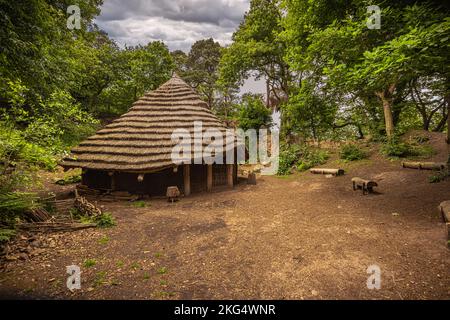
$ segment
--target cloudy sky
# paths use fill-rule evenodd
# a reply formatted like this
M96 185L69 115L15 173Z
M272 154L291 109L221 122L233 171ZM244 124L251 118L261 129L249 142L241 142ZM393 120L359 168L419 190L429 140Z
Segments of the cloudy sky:
M95 22L114 39L120 46L140 44L144 45L151 41L162 41L167 44L171 51L181 49L187 53L195 41L211 37L224 46L231 43L231 36L237 28L249 6L250 0L104 0L100 15ZM246 81L241 89L241 93L251 92L256 93L265 93L265 81L256 81L251 78Z
M194 41L211 37L223 45L230 44L232 34L238 26L249 6L249 0L126 0L104 0L100 16L96 20L97 24L122 46L127 45L145 44L150 41L161 40L165 42L171 50L181 49L187 53Z

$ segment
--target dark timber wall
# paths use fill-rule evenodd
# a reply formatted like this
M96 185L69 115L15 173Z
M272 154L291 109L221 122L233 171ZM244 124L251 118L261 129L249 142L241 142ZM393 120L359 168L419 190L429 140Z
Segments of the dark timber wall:
M114 172L115 191L127 191L132 194L156 196L165 196L168 186L177 186L181 192L184 192L183 168L181 165L175 173L173 168L154 173L145 174L142 182L138 182L138 174L134 173ZM86 170L82 176L82 183L92 189L101 190L111 190L111 178L106 171ZM207 166L192 164L190 169L191 189L191 193L198 193L207 191ZM227 166L213 164L213 187L227 185ZM233 179L236 184L237 181L237 167L234 165Z

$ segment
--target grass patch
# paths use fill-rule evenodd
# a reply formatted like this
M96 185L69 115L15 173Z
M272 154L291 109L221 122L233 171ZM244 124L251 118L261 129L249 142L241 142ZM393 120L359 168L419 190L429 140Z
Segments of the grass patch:
M134 262L133 264L132 262L131 269L136 270L140 268L140 264L136 262Z
M83 262L83 266L86 268L90 268L96 265L96 260L94 259L87 259Z
M150 274L147 272L145 272L143 277L145 281L146 280L149 280L150 278Z
M155 258L160 258L164 255L162 253L158 252L157 251L154 255Z
M117 267L121 268L124 267L125 263L121 260L116 263Z
M158 269L157 272L158 274L163 275L167 273L168 271L166 267L162 267Z
M146 202L142 201L136 201L132 203L132 206L136 208L143 208L147 207L147 206Z
M105 284L106 282L106 277L107 273L105 271L101 271L96 274L96 277L94 281L94 287L100 286Z
M108 236L104 236L98 240L98 243L104 245L106 245L109 241L110 240Z

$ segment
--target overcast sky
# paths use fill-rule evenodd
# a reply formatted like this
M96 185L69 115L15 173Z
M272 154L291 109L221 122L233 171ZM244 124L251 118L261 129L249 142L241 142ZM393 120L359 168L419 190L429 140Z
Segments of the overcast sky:
M250 0L104 0L99 17L97 17L96 22L100 28L107 32L120 46L140 44L144 45L152 41L164 41L171 51L180 49L188 53L192 45L195 41L212 37L223 46L230 44L232 35L239 25L249 7ZM245 82L241 92L265 93L265 81L256 81L250 79Z
M161 40L165 42L172 51L178 49L188 52L192 44L198 40L212 37L222 45L230 44L232 34L238 26L249 6L249 0L125 0L104 0L100 15L96 20L97 24L122 46L129 45L146 44L151 41Z

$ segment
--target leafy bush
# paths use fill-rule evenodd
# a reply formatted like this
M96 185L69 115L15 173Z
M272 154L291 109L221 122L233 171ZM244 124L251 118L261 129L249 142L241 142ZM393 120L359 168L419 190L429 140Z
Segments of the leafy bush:
M430 183L438 183L444 180L448 177L448 172L446 170L442 170L429 177L429 179L428 179Z
M296 162L299 158L301 154L301 150L299 146L297 145L288 145L286 146L282 146L280 151L279 160L279 164L278 175L286 175L290 174L293 167Z
M35 209L41 206L38 200L39 200L36 194L32 193L16 192L9 192L5 193L0 193L0 223L7 226L13 227L17 219L23 217L24 213L31 210Z
M426 158L431 156L435 154L435 150L430 145L410 144L405 142L401 142L397 139L393 139L383 144L381 148L381 152L385 155L389 157L396 157L400 158L411 157L421 157Z
M26 140L21 131L4 122L0 122L0 161L3 165L14 166L22 162L30 166L52 170L56 167L57 163L55 157L42 147Z
M313 167L324 163L328 160L329 156L327 151L318 149L311 148L307 146L292 145L288 145L281 148L279 162L279 166L278 175L286 175L291 173L294 167L299 171L304 171L309 169Z
M401 142L395 139L392 139L382 145L381 150L382 154L389 157L398 157L400 158L410 156L412 152L411 151L411 147L409 144Z
M7 242L13 237L16 235L16 231L13 229L0 229L0 244Z
M98 227L103 228L108 228L112 227L116 225L115 219L113 217L110 213L103 213L103 214L95 218L94 221L96 223Z
M309 169L318 165L324 164L329 158L329 153L325 150L315 149L309 148L305 148L302 153L301 157L298 161L296 167L298 171L305 171Z
M60 185L68 185L77 183L81 182L81 175L70 175L72 176L67 176L62 179L56 181L55 184Z
M260 95L250 95L248 94L243 97L243 102L241 106L239 106L239 112L238 117L239 127L245 130L253 129L257 130L263 127L270 127L271 123L272 123L271 110L265 106Z
M340 154L340 158L344 160L350 161L361 160L367 157L366 153L357 145L355 144L346 144L341 147Z

